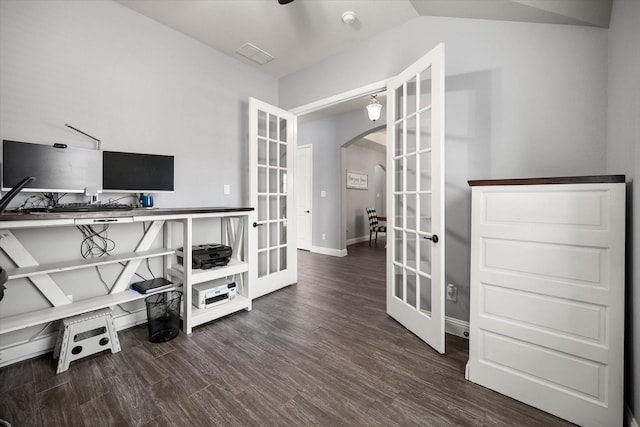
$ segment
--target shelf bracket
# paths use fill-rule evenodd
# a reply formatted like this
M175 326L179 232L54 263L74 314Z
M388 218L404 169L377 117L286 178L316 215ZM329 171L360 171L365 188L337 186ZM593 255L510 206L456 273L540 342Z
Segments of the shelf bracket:
M39 264L27 250L9 230L0 230L0 247L11 260L15 263L17 267L21 267L38 266ZM28 279L42 294L53 306L59 306L72 303L71 301L48 274L29 277Z
M118 277L110 292L112 294L123 291L127 289L135 273L143 260L141 259L137 259L128 261ZM161 230L163 230L165 221L161 221L153 221L150 226L141 239L136 247L135 252L148 251Z

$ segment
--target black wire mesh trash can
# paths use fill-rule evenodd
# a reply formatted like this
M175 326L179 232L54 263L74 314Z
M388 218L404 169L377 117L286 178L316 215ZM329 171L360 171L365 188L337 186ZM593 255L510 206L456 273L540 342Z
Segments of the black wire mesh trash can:
M159 343L168 341L174 338L179 334L180 324L180 313L182 292L178 291L168 291L155 294L145 298L147 313L149 340L154 343Z

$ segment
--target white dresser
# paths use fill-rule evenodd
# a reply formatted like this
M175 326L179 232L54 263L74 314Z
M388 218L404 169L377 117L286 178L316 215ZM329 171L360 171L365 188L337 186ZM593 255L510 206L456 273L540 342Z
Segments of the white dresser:
M623 422L624 299L625 257L625 178L621 175L611 176L469 181L472 188L472 213L469 359L466 376L469 380L580 425L589 426L621 426Z

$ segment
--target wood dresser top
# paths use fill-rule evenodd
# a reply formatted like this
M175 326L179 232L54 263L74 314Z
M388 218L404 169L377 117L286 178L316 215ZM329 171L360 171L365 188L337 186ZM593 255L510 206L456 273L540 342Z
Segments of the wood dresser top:
M40 220L65 219L86 219L113 218L150 216L185 215L239 212L253 211L255 208L247 207L192 207L190 208L134 208L130 210L117 209L115 210L72 212L35 212L29 213L25 212L5 211L0 218L0 221L17 221Z

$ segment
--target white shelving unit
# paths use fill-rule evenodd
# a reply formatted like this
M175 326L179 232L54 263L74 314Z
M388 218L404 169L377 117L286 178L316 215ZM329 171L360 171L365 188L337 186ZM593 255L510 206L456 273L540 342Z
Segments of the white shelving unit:
M241 310L251 310L251 295L249 283L249 273L248 228L250 212L229 212L220 214L199 215L172 222L167 230L169 234L166 239L170 242L173 238L171 228L177 225L182 227L182 238L175 254L182 257L182 265L176 261L169 264L167 270L170 277L183 283L183 308L182 313L183 331L188 334L197 326ZM198 230L202 227L208 228L219 226L221 243L232 247L232 254L230 262L225 266L216 267L204 270L192 268L192 246L198 244L213 243L211 242L194 242L194 229ZM193 306L192 295L192 286L225 277L233 278L238 287L238 292L234 298L222 304L206 309L201 309Z
M153 258L164 258L164 276L172 280L177 286L159 292L176 289L183 290L183 331L190 334L193 327L244 309L251 310L251 295L249 281L248 225L253 208L187 208L183 209L162 209L118 212L69 213L52 215L40 214L5 214L0 222L0 248L17 267L6 267L9 282L14 279L27 278L49 302L50 307L16 314L4 318L0 312L0 335L88 312L141 299L151 294L142 295L128 288L137 270L143 261ZM120 223L135 223L144 222L148 224L134 251L95 258L48 263L39 263L13 234L12 230L37 228L46 233L47 229L62 227L72 230L75 225L92 223L99 224L108 223L116 227ZM50 275L58 273L117 263L124 265L109 293L73 302ZM228 265L206 270L196 270L191 268L194 222L197 231L202 224L219 229L220 242L233 248L232 258ZM237 295L230 301L210 309L202 310L192 306L191 289L193 285L222 277L233 277L238 286ZM186 267L178 263L176 254L178 247L186 248L181 254ZM176 226L182 226L181 238L175 239L173 235ZM163 233L163 248L152 248L160 237ZM6 291L5 300L11 300L11 291Z

